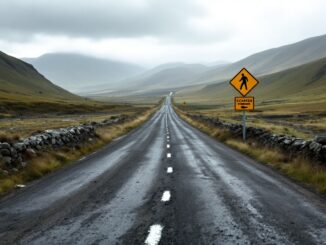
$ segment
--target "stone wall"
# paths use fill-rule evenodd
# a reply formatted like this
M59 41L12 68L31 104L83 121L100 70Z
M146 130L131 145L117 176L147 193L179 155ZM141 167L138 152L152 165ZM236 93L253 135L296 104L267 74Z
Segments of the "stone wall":
M5 168L9 170L13 169L14 170L26 166L26 159L31 156L35 155L37 151L43 151L49 149L56 149L61 148L66 146L73 147L90 140L96 135L95 130L97 127L101 127L108 126L120 123L126 120L126 117L122 116L117 118L109 120L105 120L101 122L92 122L88 124L57 129L50 129L40 133L35 134L27 138L20 141L14 143L4 142L0 142L0 160L4 165Z
M313 160L321 164L326 165L326 136L319 136L312 140L306 140L286 135L280 135L274 134L264 129L260 128L248 127L247 130L247 138L256 142L263 145L271 147L275 147L281 150L290 155L290 157L302 156L309 159ZM205 122L217 127L224 129L228 131L233 135L237 137L242 137L242 125L223 122L217 119L213 118L206 117L201 115L197 115L187 114L187 116L200 121Z

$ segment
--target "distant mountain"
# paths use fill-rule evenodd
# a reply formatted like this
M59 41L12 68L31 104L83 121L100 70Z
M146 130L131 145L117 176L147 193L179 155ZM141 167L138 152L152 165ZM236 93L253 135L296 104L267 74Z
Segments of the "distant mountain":
M311 101L322 100L326 101L326 58L324 58L319 60L315 61L279 72L267 75L258 76L260 82L259 84L250 95L254 95L257 99L257 101L276 100L282 99L283 100L288 100L299 99L308 103ZM195 90L191 92L179 92L178 97L197 102L208 103L212 102L221 104L228 103L232 103L232 98L235 96L239 96L237 92L230 85L228 81L226 82L208 85L200 89Z
M28 99L36 98L38 97L58 99L77 99L80 98L59 87L55 85L38 72L33 66L21 60L14 57L8 55L0 51L0 100L8 100L10 101L21 98Z
M217 62L211 66L199 64L171 63L160 65L139 75L121 81L121 84L128 84L124 90L113 88L112 86L106 85L95 87L83 94L87 96L89 94L96 97L97 94L101 94L101 96L113 96L122 94L125 96L137 94L154 94L164 93L167 91L181 91L186 92L198 90L210 84L215 87L217 83L227 81L233 77L241 68L245 67L256 76L261 76L285 70L317 60L326 57L326 35L307 39L293 44L271 49L258 53L252 55L234 63L224 64Z
M200 64L168 63L167 64L163 64L153 68L141 74L121 81L121 84L129 84L123 89L117 89L119 94L122 92L125 94L129 91L132 93L137 93L150 90L160 90L158 89L168 90L171 88L176 88L189 85L189 81L199 74L200 74L209 68L205 66ZM91 94L102 94L102 96L105 94L112 95L111 91L115 92L115 89L107 85L100 86L94 87L88 90L90 92L80 93L84 95Z
M202 73L208 70L208 67L201 64L196 64L174 63L167 63L169 64L164 64L154 68L140 75L129 80L130 85L140 87L146 89L171 88L175 88L184 86L189 84L189 81L193 80L193 78Z
M221 60L218 60L216 61L204 63L206 66L218 68L217 67L225 66L229 64L230 64L230 62Z
M191 83L195 84L200 82L203 83L209 83L219 81L223 81L231 78L242 68L246 66L255 76L273 73L280 71L326 57L326 35L314 37L292 44L287 45L257 53L229 65L220 67L216 67L202 74Z
M30 63L51 80L55 81L56 84L66 89L73 91L81 91L85 87L90 87L100 85L105 85L111 88L115 88L116 87L121 88L120 81L128 77L136 75L144 71L144 68L133 64L111 60L97 58L78 54L68 53L49 53L36 58L24 58L24 61Z

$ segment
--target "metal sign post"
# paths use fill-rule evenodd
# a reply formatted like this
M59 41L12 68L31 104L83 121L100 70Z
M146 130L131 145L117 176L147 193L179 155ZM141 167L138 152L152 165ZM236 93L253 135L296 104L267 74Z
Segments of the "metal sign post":
M243 114L242 123L243 123L242 127L243 141L246 141L246 112L244 109Z

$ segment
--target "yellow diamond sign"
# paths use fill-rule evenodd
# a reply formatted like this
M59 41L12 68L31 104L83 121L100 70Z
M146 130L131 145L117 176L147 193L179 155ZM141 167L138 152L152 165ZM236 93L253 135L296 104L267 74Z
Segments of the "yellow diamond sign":
M259 82L247 69L243 68L230 82L230 83L242 96L246 96Z

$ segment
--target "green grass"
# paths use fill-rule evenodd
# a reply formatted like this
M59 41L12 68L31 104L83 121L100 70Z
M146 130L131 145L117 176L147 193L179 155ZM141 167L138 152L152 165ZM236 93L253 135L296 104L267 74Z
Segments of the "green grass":
M258 77L260 82L254 90L250 92L250 96L255 96L257 105L261 104L264 105L274 101L280 104L288 104L291 108L291 105L316 103L326 101L326 58L324 58L313 62L272 74ZM230 85L228 81L225 82L204 86L199 86L191 92L181 91L177 93L176 100L179 104L186 100L188 103L203 104L233 105L233 96L239 96L238 92Z
M4 53L0 52L0 118L29 116L32 115L38 115L41 113L54 114L62 113L71 114L100 112L105 112L115 110L119 110L123 111L126 108L131 108L131 105L123 105L120 103L107 103L94 101L87 98L80 97L69 92L55 85L43 76L31 65L13 57L9 56Z
M55 85L48 80L39 73L37 71L34 67L29 64L22 61L16 58L9 56L2 52L0 52L0 98L8 98L12 99L16 97L17 98L35 97L42 98L45 100L52 98L68 100L81 100L81 98L77 96L72 94L65 90Z

